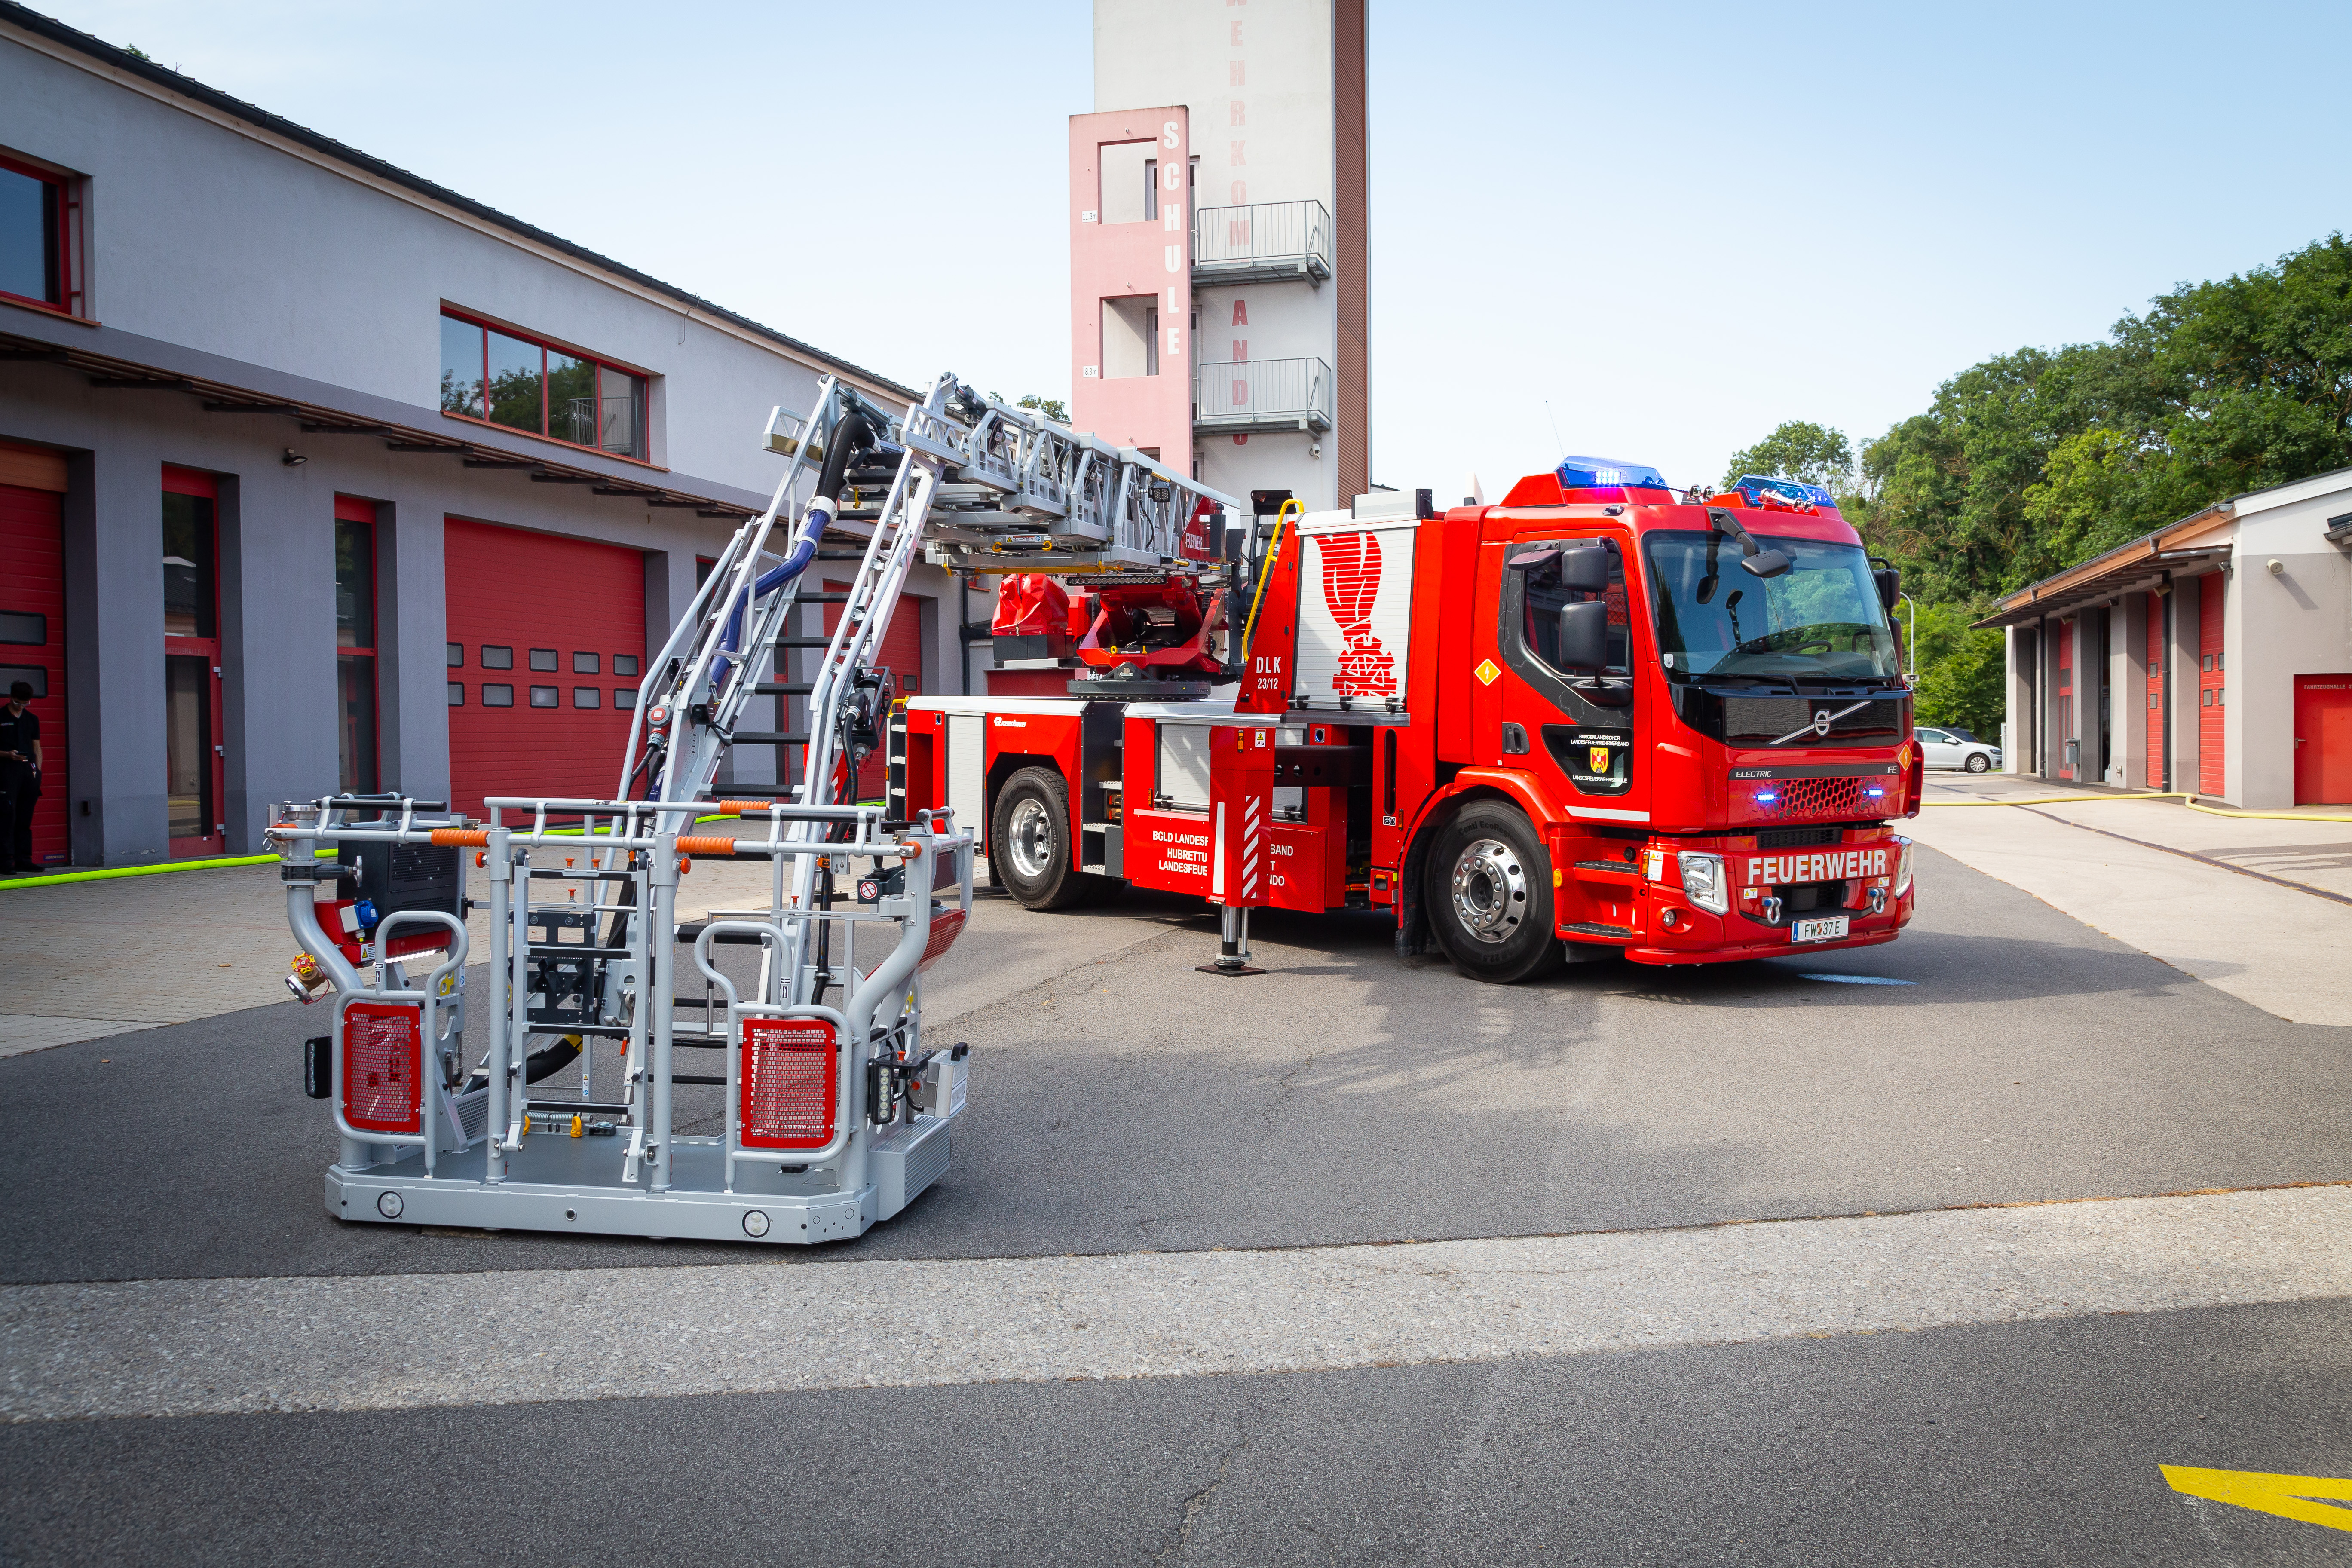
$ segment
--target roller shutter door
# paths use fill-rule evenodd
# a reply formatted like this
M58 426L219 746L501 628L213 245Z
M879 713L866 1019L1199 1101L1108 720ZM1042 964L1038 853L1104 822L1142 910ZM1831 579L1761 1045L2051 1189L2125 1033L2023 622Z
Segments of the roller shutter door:
M2199 578L2199 792L2217 795L2225 793L2225 729L2227 678L2223 666L2225 577L2218 572Z
M64 585L61 516L64 460L6 447L0 456L12 458L8 477L36 479L43 488L0 482L0 700L15 679L27 679L37 693L26 708L39 719L45 770L32 826L32 849L37 865L64 864L68 859Z
M445 530L452 807L479 816L484 795L610 798L617 784L635 693L646 651L646 579L642 552L593 542L449 518Z
M922 597L902 594L886 629L877 663L888 670L892 679L890 694L894 700L917 696L920 691ZM877 747L860 769L856 797L861 801L883 800L887 789L887 760L885 748ZM829 637L837 627L842 605L824 605L824 630ZM825 593L846 594L849 584L827 581ZM795 752L791 778L796 782L801 776L802 756Z

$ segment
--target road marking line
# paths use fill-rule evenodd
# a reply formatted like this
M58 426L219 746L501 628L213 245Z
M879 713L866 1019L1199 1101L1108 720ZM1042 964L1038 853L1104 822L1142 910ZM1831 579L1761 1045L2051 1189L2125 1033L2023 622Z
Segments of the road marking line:
M344 1278L171 1280L21 1286L0 1290L0 1417L13 1420L267 1411L383 1409L712 1393L1325 1370L1382 1364L1482 1361L2352 1296L2352 1187L2333 1186L1546 1237L1239 1251L929 1261L876 1260Z
M2182 1494L2352 1532L2352 1510L2313 1499L2352 1500L2352 1479L2168 1466L2159 1467L2169 1486Z

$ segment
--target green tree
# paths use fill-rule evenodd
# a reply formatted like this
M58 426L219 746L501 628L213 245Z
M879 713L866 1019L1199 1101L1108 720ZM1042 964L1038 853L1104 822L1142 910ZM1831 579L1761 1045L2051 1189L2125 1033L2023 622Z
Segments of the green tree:
M1034 394L1025 395L1019 400L1017 406L1040 412L1048 419L1060 424L1068 425L1070 419L1065 402L1060 399L1045 398Z
M1722 484L1727 489L1743 475L1757 474L1818 485L1841 494L1852 489L1855 465L1850 445L1843 432L1803 420L1780 423L1765 439L1733 455Z
M1962 726L1982 739L1997 741L2005 707L2005 658L2003 635L1998 630L1975 631L1969 626L1976 613L1960 605L1917 605L1916 717L1919 723Z

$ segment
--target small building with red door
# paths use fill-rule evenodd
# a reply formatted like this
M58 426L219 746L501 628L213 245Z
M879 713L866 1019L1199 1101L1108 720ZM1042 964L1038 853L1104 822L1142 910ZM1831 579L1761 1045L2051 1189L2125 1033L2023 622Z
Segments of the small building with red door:
M2003 627L2007 636L2008 696L2003 742L2009 770L2050 781L2198 794L2249 810L2352 803L2352 468L2231 498L2009 595L1980 626Z
M839 375L883 407L906 405L909 387L20 6L0 10L0 680L32 683L47 763L34 831L43 866L122 866L257 851L271 802L394 789L477 813L485 793L610 796L619 786L625 739L653 659L737 524L765 508L785 466L759 439L772 405L808 411L823 375ZM918 567L889 629L898 691L971 691L960 626L987 609L938 566ZM798 782L799 748L738 748L720 784L745 793ZM772 735L804 731L803 670L783 668L745 726ZM863 543L849 524L831 547Z

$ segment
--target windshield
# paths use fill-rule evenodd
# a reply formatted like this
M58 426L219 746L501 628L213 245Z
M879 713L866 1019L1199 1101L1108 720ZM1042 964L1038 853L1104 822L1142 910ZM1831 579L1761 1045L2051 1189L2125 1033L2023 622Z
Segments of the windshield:
M1896 639L1890 629L1864 551L1855 544L1759 535L1759 545L1782 552L1792 563L1790 571L1767 580L1742 569L1740 542L1722 532L1675 531L1650 534L1645 541L1662 662L1670 679L1752 678L1760 681L1828 682L1891 681L1900 678Z

